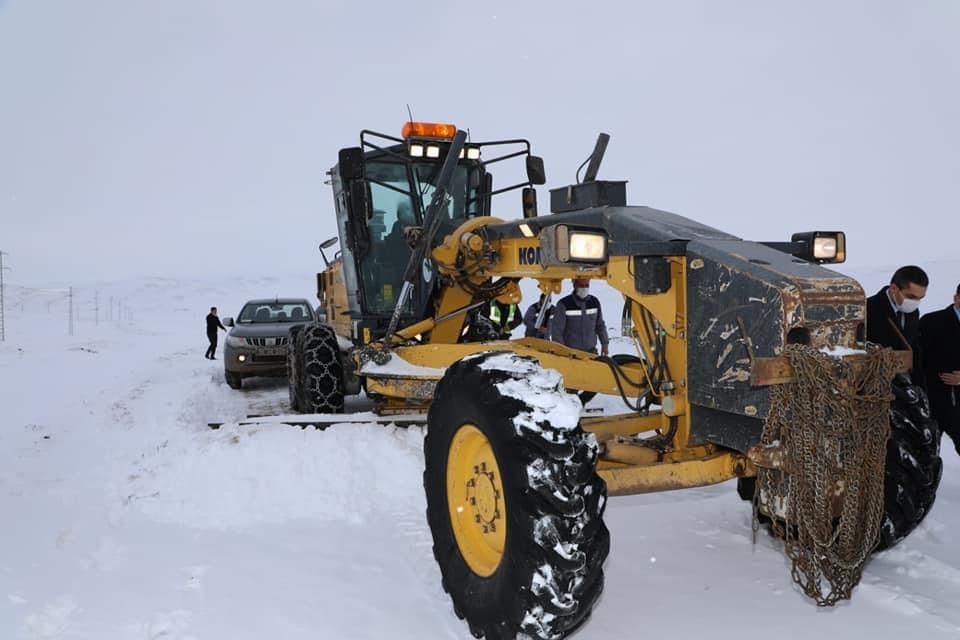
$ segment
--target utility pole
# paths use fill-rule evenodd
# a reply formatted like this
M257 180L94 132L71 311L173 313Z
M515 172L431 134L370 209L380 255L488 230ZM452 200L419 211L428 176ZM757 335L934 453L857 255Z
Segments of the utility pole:
M4 270L10 268L3 265L3 255L10 255L0 250L0 342L5 341L5 324L4 301L4 287L3 274Z

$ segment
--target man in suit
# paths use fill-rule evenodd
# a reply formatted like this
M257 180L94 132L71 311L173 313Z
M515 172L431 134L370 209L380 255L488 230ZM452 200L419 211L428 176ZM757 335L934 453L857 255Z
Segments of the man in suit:
M911 265L897 269L888 285L867 299L866 316L866 341L899 350L911 350L913 354L913 365L910 377L915 384L925 388L925 377L922 365L922 348L920 343L919 312L920 301L924 298L929 282L927 274L919 267Z
M939 423L942 431L947 433L953 441L956 450L960 453L960 285L958 285L952 303L944 309L926 314L920 319L920 335L930 402L933 414Z

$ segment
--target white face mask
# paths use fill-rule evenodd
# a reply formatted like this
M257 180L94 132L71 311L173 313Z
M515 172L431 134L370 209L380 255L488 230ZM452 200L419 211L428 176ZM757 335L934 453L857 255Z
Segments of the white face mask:
M575 295L579 298L582 299L586 298L589 294L589 287L576 287L574 290Z
M899 308L903 313L908 314L912 313L918 310L920 305L920 300L904 298L903 302L899 305Z

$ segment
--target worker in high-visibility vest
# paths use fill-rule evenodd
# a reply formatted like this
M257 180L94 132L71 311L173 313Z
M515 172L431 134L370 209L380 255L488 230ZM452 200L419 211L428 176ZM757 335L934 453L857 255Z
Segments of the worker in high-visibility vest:
M514 328L520 325L522 321L522 317L517 304L510 304L502 303L494 299L487 306L482 308L481 313L489 319L496 329L500 337L505 339L509 338Z

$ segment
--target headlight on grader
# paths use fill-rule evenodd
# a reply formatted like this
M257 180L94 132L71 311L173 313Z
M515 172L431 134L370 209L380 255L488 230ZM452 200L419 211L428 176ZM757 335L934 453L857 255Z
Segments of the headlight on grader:
M606 254L606 238L603 234L579 232L572 232L569 238L569 255L571 260L580 261L604 261Z
M607 262L607 237L605 232L593 229L576 228L565 225L556 225L545 228L541 233L541 248L544 264L571 263L580 263L601 264Z
M818 263L841 263L845 261L845 232L831 232L815 231L792 234L791 241L795 243L800 242L807 245L798 257Z

